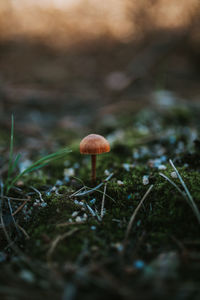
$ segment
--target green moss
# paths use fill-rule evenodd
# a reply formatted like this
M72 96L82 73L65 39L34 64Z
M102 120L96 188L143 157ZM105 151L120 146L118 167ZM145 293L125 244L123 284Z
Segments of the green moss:
M69 197L69 188L65 186L61 186L59 190L64 196L52 196L44 198L48 202L48 207L40 210L34 217L29 227L28 232L32 237L31 241L27 242L26 249L34 249L33 251L36 256L45 259L47 251L51 245L45 242L45 235L52 241L57 236L66 232L75 227L79 229L77 233L63 241L59 243L55 254L57 262L66 259L77 259L86 241L90 250L94 245L100 249L101 255L105 256L109 254L111 250L111 245L123 241L128 222L132 214L148 187L142 184L142 176L149 173L151 183L154 184L154 188L146 200L144 206L139 212L130 234L130 244L136 244L138 238L144 230L147 232L146 242L150 244L155 249L173 244L172 235L179 239L192 237L197 238L199 233L197 221L191 209L183 198L174 187L159 175L158 171L153 170L143 166L139 166L128 172L120 168L115 168L115 176L107 186L107 194L115 200L115 203L107 197L105 202L106 214L102 223L97 222L88 212L89 219L83 224L77 224L59 228L55 225L63 222L67 222L74 210L80 210ZM200 176L198 172L194 171L189 172L186 168L180 168L179 170L196 202L200 207L200 187L197 185L200 180ZM98 209L100 210L102 194L96 193L95 195ZM124 185L119 186L117 182L118 178L123 179ZM171 170L169 166L165 174L170 177ZM181 188L179 181L175 179L176 184ZM90 200L93 196L85 198L86 201ZM91 226L96 226L96 230L92 230ZM140 221L139 225L136 223Z
M193 118L193 114L191 110L192 109L189 109L185 106L181 105L183 106L176 106L171 109L167 112L164 122L165 120L167 126L169 123L167 122L170 122L174 124L175 125L186 125L190 124Z
M35 188L39 188L43 185L45 185L47 184L49 180L49 176L45 174L46 173L42 170L38 170L40 171L37 171L30 175L25 175L22 179L22 180L26 186L34 186Z
M105 197L105 205L106 213L102 222L97 221L87 210L88 219L82 224L77 223L61 227L56 225L68 222L74 211L79 211L83 215L81 207L76 205L69 195L79 189L82 185L81 181L91 188L91 164L89 155L80 155L79 150L79 134L75 135L71 132L62 131L59 136L55 135L60 145L69 146L72 151L66 160L59 160L40 171L24 177L24 191L30 191L29 187L33 186L42 192L43 198L48 206L43 208L33 207L30 223L20 222L32 239L26 241L24 248L26 253L31 253L31 257L45 262L47 253L55 239L74 228L79 229L73 235L60 241L54 251L52 259L61 264L67 261L77 261L82 255L88 251L89 255L93 255L93 248L98 254L98 258L109 258L117 251L115 245L123 243L128 223L133 213L151 184L155 185L138 213L131 229L128 241L128 252L132 258L132 250L136 248L141 237L145 232L145 237L139 255L146 257L150 247L153 253L174 247L174 240L199 239L199 229L196 217L188 204L182 196L172 185L159 175L159 171L148 166L148 160L159 157L156 149L165 149L164 156L176 158L176 164L196 203L200 208L200 194L199 153L192 148L188 141L188 136L181 126L190 123L191 115L183 109L177 111L175 107L172 111L165 112L165 118L161 118L156 111L150 113L146 111L134 117L130 114L125 120L122 116L116 122L123 132L122 137L114 141L111 152L97 156L97 184L107 177L105 170L113 173L113 178L108 182L106 192L110 197ZM80 181L71 177L67 183L59 186L57 190L59 195L52 192L48 197L43 191L55 184L58 179L63 180L65 168L73 168L76 176ZM101 186L101 193L98 191L86 197L77 199L89 203L91 199L96 198L96 203L90 207L97 209L100 214L103 189ZM153 118L159 125L161 137L154 139L155 131L152 125ZM136 161L133 157L133 152L136 146L139 154L143 146L147 149ZM180 141L184 142L185 148L183 153L177 154L177 148ZM166 162L167 170L162 172L171 178L172 169ZM142 179L144 175L149 175L149 185L144 185ZM104 130L115 135L116 127ZM130 164L130 171L125 170L123 163ZM178 179L173 179L178 186L183 189ZM176 141L170 142L169 135L173 136ZM122 186L118 184L119 180L123 182Z

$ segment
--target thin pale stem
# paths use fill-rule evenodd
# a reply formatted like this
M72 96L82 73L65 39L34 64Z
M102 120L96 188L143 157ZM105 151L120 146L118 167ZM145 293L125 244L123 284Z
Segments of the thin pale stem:
M91 159L92 169L92 182L94 183L96 180L96 155L91 155Z
M102 199L101 212L101 219L102 219L104 215L104 211L105 197L106 193L107 183L105 183L103 195Z
M151 185L139 203L132 215L128 224L125 236L125 243L127 240L132 227L133 223L138 212L144 201L147 197L151 191L153 187L153 185Z

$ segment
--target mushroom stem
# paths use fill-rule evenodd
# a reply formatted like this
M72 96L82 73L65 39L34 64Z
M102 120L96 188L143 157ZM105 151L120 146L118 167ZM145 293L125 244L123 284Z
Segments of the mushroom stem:
M92 170L92 182L95 182L96 180L96 155L91 155Z

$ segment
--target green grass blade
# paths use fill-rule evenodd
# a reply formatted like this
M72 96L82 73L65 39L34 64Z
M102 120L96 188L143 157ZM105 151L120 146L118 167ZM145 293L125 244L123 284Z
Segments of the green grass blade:
M18 163L21 156L21 154L17 154L17 155L14 162L13 161L11 172L12 173L15 169Z
M23 175L32 172L32 171L37 169L52 162L62 158L64 158L67 153L71 152L71 150L67 150L66 149L59 151L55 153L48 155L40 159L34 163L22 172L21 175L23 172Z
M11 188L21 177L28 173L33 172L53 162L57 160L65 157L65 155L71 152L71 150L65 149L64 149L48 155L38 160L22 172L15 177L13 179L9 185L8 184L7 190L7 194Z
M44 163L40 165L39 165L27 170L23 175L33 172L37 170L46 166L46 164L47 166L49 162L45 162L47 163ZM20 173L19 175L21 175Z

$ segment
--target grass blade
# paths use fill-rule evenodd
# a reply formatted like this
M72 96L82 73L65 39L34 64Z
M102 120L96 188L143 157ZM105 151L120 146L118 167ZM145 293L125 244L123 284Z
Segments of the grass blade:
M35 162L30 166L22 172L12 179L11 183L7 186L7 194L11 188L20 178L26 174L33 172L51 163L52 162L62 158L64 158L67 153L71 152L72 151L68 149L64 149L56 152L43 157Z
M21 154L17 154L17 155L14 162L13 162L11 170L11 174L13 172L17 165L21 156Z
M168 182L172 184L183 197L188 201L186 194L178 187L176 183L175 183L168 177L164 174L163 173L159 173L159 175L166 179Z
M176 173L185 191L194 213L196 216L199 223L200 225L200 213L196 204L193 199L193 198L188 189L185 183L180 174L173 163L171 159L169 161L172 167Z
M151 185L143 197L134 211L132 215L128 224L127 229L125 234L125 238L124 243L125 244L127 240L129 235L134 221L136 216L144 201L147 197L151 191L153 187L153 185Z

